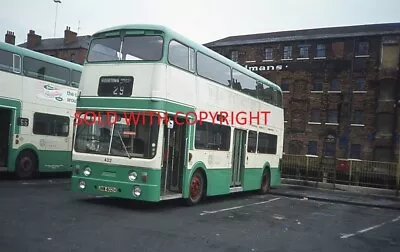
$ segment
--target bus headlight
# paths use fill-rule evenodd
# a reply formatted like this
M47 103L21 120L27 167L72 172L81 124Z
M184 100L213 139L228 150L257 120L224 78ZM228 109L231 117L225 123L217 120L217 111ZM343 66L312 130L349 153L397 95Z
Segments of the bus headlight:
M83 173L84 173L85 176L89 176L91 173L91 169L88 167L86 167Z
M82 179L81 181L80 179L79 184L80 189L85 189L86 185L84 181Z
M139 197L141 194L141 190L139 186L135 186L134 188L133 186L133 191L132 192L135 197Z
M130 172L128 177L130 181L132 181L136 180L137 176L137 173L133 171L134 172Z

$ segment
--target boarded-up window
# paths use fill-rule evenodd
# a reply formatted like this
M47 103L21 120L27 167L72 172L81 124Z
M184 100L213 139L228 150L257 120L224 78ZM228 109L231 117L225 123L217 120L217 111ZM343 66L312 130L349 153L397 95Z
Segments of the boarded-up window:
M289 147L289 152L288 154L300 155L302 153L303 145L301 141L296 140L292 140L291 142L290 140Z
M381 67L384 68L397 68L399 59L399 46L397 45L384 45L382 50Z
M293 95L296 99L297 98L301 97L306 94L306 82L303 80L297 80L294 82L293 89Z
M388 162L393 162L393 150L390 148L377 147L374 151L374 159L375 161Z
M385 81L381 81L379 91L379 100L382 101L391 101L395 99L396 91L395 93L396 81L394 80L383 80Z
M305 130L306 124L306 118L304 115L306 114L305 111L301 110L293 110L291 114L291 122L292 130L299 132L303 132Z
M344 42L334 42L336 43L332 43L332 51L334 58L343 58L344 54Z
M377 114L377 125L376 132L377 130L376 137L389 137L392 135L393 129L394 119L394 115L387 113Z

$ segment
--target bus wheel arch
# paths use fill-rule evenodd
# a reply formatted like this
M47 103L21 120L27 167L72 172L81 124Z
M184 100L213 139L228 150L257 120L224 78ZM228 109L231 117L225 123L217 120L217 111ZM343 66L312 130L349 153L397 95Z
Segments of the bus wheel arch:
M194 170L191 174L188 185L188 196L187 201L186 199L188 205L194 205L199 203L207 194L207 178L205 170L201 167L198 167L194 169Z
M38 166L39 162L37 153L33 150L29 148L25 149L24 149L19 152L16 158L15 167L15 171L18 178L23 179L28 179L33 177L34 175L38 170Z
M260 193L262 194L266 194L270 191L271 183L271 172L269 164L266 164L263 170L263 172L261 178Z

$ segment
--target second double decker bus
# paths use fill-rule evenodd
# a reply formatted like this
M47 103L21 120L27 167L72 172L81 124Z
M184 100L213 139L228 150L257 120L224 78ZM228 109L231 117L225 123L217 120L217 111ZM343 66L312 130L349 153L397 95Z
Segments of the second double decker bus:
M72 158L73 162L72 190L76 192L117 197L154 202L174 198L185 198L189 204L196 204L205 196L221 195L241 191L258 190L266 194L271 187L280 185L280 170L283 146L284 124L281 89L273 83L201 45L196 43L165 27L156 25L124 25L103 30L93 35L80 83L81 94L77 102L76 129Z
M0 42L0 172L12 172L22 179L31 178L36 172L63 172L71 170L71 154L73 135L73 123L79 84L82 69L81 65L70 62L17 46Z

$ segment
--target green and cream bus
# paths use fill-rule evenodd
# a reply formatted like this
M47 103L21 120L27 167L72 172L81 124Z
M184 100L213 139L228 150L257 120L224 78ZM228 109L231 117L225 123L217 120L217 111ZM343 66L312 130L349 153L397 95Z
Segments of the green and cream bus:
M74 115L78 93L78 86L83 66L7 43L0 42L0 165L0 172L15 172L18 177L24 179L29 178L39 172L62 172L71 170L71 154L73 135Z
M205 196L221 195L241 191L258 190L263 193L280 184L284 129L282 94L280 87L217 53L178 34L163 26L142 24L118 26L100 31L93 35L82 74L80 85L81 92L77 102L76 129L72 157L73 161L72 188L75 192L155 202L167 199L184 198L191 204L196 204Z

